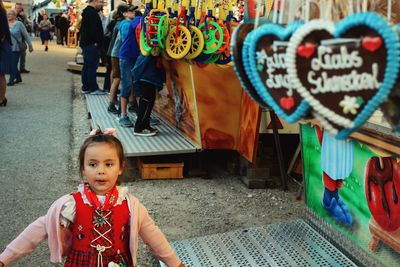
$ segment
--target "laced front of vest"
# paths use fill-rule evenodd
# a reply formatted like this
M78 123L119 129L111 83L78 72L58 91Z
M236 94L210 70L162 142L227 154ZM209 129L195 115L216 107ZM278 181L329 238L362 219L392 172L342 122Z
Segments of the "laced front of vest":
M96 209L93 215L93 225L94 225L93 229L97 236L90 242L90 246L94 248L98 251L97 262L97 267L103 267L103 258L102 253L106 251L107 249L112 248L113 243L110 234L112 230L112 226L109 220L111 215L111 211L104 212L103 210Z

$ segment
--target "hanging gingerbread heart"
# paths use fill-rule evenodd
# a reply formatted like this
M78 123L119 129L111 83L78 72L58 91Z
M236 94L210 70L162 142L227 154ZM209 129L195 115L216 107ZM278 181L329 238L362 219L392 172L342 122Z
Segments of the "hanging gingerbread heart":
M265 24L248 35L243 46L242 57L245 71L258 94L266 104L273 108L278 115L290 123L293 123L304 117L309 108L308 104L293 87L287 73L286 56L287 42L291 36L303 23L296 22L289 25L285 28L275 24Z
M332 134L337 134L337 139L344 139L361 126L387 97L396 83L399 70L400 49L398 36L384 19L375 13L356 13L339 22L335 27L332 23L320 20L312 21L301 27L291 38L287 52L287 59L289 78L302 96L323 119L320 123L325 126L323 121L330 122Z
M231 38L231 52L234 69L245 92L257 103L262 107L265 108L267 107L254 88L251 83L245 72L243 64L242 55L242 50L244 41L246 37L254 28L254 23L243 23L236 27Z

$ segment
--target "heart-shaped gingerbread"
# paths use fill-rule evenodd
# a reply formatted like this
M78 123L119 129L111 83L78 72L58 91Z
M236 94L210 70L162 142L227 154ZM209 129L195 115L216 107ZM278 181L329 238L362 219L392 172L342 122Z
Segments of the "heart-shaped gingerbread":
M258 94L266 104L273 108L278 115L290 123L293 123L304 117L309 108L308 104L295 89L292 85L287 73L286 56L287 42L291 36L303 23L296 22L287 26L286 28L275 24L265 24L252 32L247 36L243 46L242 57L245 71ZM304 47L304 53L309 54L309 47Z
M246 74L243 64L242 55L242 50L244 41L246 37L254 28L254 23L243 23L238 25L234 30L233 34L231 38L231 52L234 69L245 92L257 103L264 108L268 107L266 105L257 93Z
M330 129L330 133L337 134L337 139L344 139L361 126L387 97L396 83L399 69L400 53L399 38L397 34L383 18L374 13L356 13L339 22L336 26L330 22L319 20L311 21L300 28L291 38L287 52L287 61L289 78L302 96L318 114L322 125Z

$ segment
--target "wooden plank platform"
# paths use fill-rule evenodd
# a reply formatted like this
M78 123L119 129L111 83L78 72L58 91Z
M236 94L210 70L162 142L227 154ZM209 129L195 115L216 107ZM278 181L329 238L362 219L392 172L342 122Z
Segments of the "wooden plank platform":
M106 111L109 102L108 95L86 95L87 107L91 117L91 124L92 128L99 126L103 129L106 128L115 128L118 136L124 146L126 156L130 156L134 157L139 156L164 155L174 154L193 153L199 151L200 148L194 145L179 132L177 130L170 126L160 118L161 124L156 126L159 132L156 136L150 137L133 136L133 128L125 128L120 126L118 121L119 117ZM136 120L136 115L132 113L127 114L134 123Z

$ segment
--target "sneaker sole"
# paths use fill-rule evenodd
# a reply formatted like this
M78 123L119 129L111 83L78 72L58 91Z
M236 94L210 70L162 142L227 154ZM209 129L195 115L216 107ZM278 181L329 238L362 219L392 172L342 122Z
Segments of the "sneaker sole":
M136 136L151 137L156 135L156 133L138 133L134 132L135 137Z

